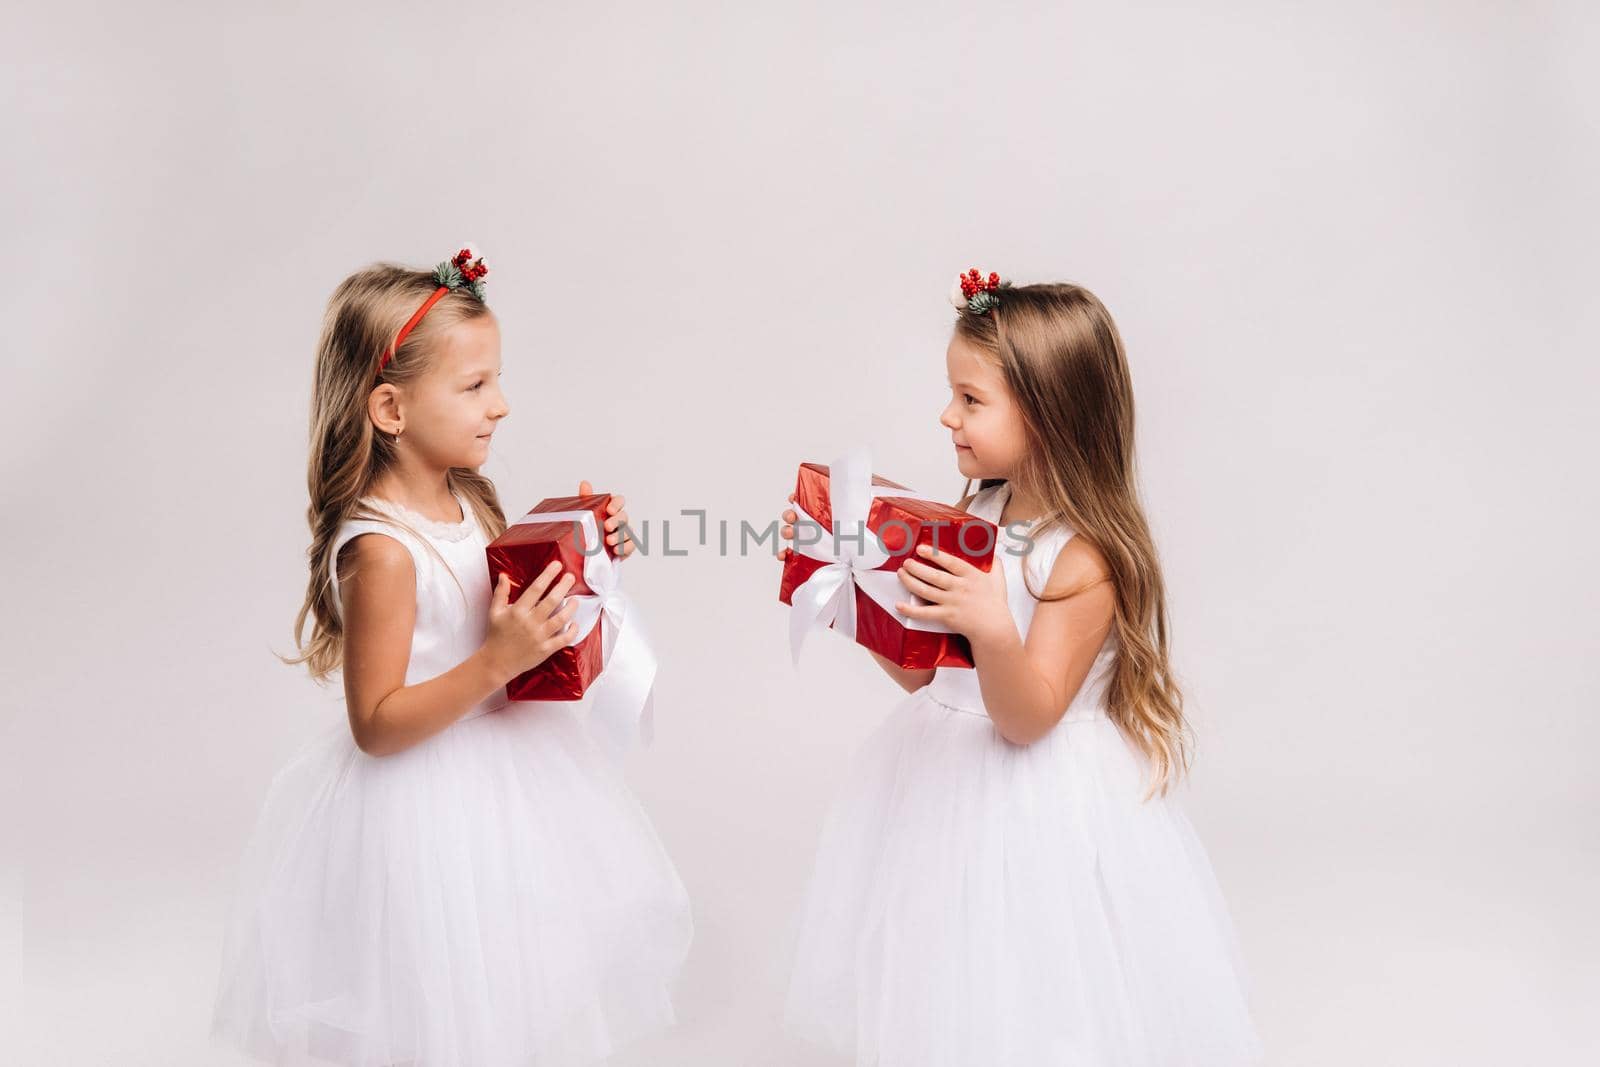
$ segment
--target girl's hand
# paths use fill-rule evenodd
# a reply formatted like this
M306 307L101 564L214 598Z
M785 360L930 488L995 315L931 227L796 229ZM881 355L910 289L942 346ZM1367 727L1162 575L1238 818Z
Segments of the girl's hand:
M939 622L974 641L1016 626L1009 609L1003 566L997 557L987 573L958 555L941 552L931 545L918 545L914 558L908 558L897 572L902 586L931 604L896 603L897 611L909 618Z
M786 509L781 516L783 523L780 532L782 539L792 541L796 538L794 525L798 520L797 512L793 509ZM776 558L780 561L786 560L794 550L790 547L784 546L777 551ZM787 498L792 504L795 500L795 493L791 493Z
M635 546L626 529L627 515L624 508L625 500L621 495L613 494L607 506L607 518L604 524L603 538L607 545L616 547L617 559L625 558L635 550ZM586 496L593 493L590 483L585 480L580 482L579 495Z
M483 648L488 660L507 681L544 662L550 655L571 643L578 633L573 618L580 604L577 597L563 605L563 600L575 581L575 575L567 573L556 579L561 570L560 561L552 561L514 603L509 601L510 582L506 573L500 572L495 585L489 610L488 631Z

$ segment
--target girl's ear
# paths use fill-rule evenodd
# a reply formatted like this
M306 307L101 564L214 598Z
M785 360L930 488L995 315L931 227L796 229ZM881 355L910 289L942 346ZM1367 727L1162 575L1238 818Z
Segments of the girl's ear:
M373 389L369 396L367 404L369 419L379 431L392 435L402 430L403 424L399 390L391 383L382 383Z

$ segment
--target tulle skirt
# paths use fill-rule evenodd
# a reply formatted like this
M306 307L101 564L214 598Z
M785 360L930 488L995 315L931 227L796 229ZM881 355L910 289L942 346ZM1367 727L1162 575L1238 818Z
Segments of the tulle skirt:
M626 1043L675 1021L669 991L687 953L693 927L685 889L638 802L567 704L516 704L461 722L399 754L372 758L356 748L344 724L311 743L274 778L246 852L234 915L228 928L212 1034L267 1062L284 1065L336 1064L351 1067L524 1067L592 1063Z
M1192 824L1171 795L1141 804L1147 764L1102 711L1074 712L1042 740L1025 747L1004 742L986 716L937 703L925 689L910 695L864 746L827 818L800 923L786 1013L788 1027L866 1067L1215 1067L1261 1062L1262 1051L1247 1008L1248 986L1223 898Z

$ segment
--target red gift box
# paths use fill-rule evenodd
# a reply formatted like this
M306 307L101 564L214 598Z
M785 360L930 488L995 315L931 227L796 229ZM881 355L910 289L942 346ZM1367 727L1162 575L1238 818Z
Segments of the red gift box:
M999 530L993 523L949 505L923 498L906 487L875 474L870 477L874 493L866 520L868 531L880 541L890 557L873 570L894 573L923 543L960 557L986 572L991 568ZM929 623L905 619L872 597L860 584L854 585L855 641L907 669L973 666L972 652L967 638ZM803 519L807 514L823 528L820 546L831 547L834 516L829 466L805 462L799 468L794 502ZM800 542L803 528L797 526L795 548L784 562L778 599L792 605L795 591L829 562L805 554ZM920 601L895 579L896 597L903 601ZM859 521L859 517L840 517L842 525Z
M485 548L491 585L502 571L510 580L509 602L515 602L551 561L560 561L563 574L573 574L575 581L567 596L595 596L585 579L581 522L566 518L542 523L533 518L540 514L590 512L603 545L610 493L544 499ZM580 699L602 670L605 620L602 616L578 643L555 651L544 662L512 679L506 686L507 698L514 701L567 701ZM608 557L617 558L614 546L604 545Z

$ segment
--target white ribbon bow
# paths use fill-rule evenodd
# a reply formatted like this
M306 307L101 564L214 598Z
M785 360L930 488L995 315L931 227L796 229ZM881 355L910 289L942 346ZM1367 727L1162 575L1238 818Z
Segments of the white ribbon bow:
M802 647L812 632L831 628L854 641L857 625L856 588L884 609L903 627L931 632L954 632L940 622L901 617L893 605L903 598L915 603L927 603L901 586L897 571L876 569L891 557L867 523L873 499L879 495L932 501L928 496L906 489L873 490L870 452L858 446L829 465L829 489L832 514L838 531L837 536L796 502L792 505L797 514L794 552L825 563L791 593L790 637L793 662L798 665ZM799 524L808 521L825 532L816 544L801 544Z
M586 510L529 513L511 525L570 522L582 530L583 578L591 594L577 594L576 635L568 644L573 647L588 637L603 615L607 623L602 629L602 670L584 695L592 700L586 721L592 736L617 759L626 753L636 739L648 745L653 738L653 686L658 665L654 652L643 631L638 611L620 589L620 569L604 547L593 512Z

